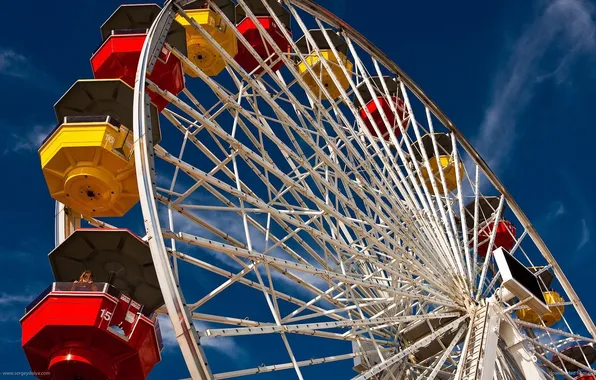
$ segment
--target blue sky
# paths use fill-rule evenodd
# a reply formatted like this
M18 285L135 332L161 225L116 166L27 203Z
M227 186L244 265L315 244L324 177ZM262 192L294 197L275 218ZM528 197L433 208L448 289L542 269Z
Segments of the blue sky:
M379 47L414 79L475 145L499 176L535 225L566 273L590 313L596 315L596 300L592 295L591 269L596 263L592 233L596 222L596 201L592 195L596 187L592 165L596 136L594 110L596 92L596 8L590 2L581 0L558 0L506 1L490 6L474 1L435 3L431 9L427 2L377 1L375 6L357 6L353 0L326 0L320 2L348 22ZM4 200L0 249L0 350L4 353L0 371L27 371L28 365L20 347L19 318L25 305L53 280L46 255L53 247L53 202L48 195L39 165L37 150L40 142L55 124L53 104L75 79L91 77L89 57L100 42L99 27L119 4L115 1L68 1L59 3L32 1L21 5L11 1L4 5L5 14L13 14L0 24L0 98L0 127L4 137L0 142L0 165L5 177L0 193ZM185 377L184 364L176 347L168 347L150 378ZM219 352L222 365L233 355L236 359L251 354L229 340L206 349ZM138 217L131 228L138 231L143 227ZM340 368L337 373L350 375L350 368Z

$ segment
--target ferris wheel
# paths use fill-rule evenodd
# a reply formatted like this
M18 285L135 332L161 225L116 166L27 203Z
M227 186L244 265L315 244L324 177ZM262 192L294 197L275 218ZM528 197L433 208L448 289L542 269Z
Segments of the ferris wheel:
M111 329L117 317L127 319L134 298L138 303L133 313L152 332L157 326L153 313L167 315L192 379L265 378L323 378L328 368L350 368L354 379L595 379L596 327L557 262L518 205L481 157L437 106L401 69L354 29L311 0L171 0L162 5L122 5L101 27L103 43L90 59L95 79L77 81L54 107L60 124L39 149L43 170L51 194L57 201L56 250L49 255L56 281L72 282L82 269L93 269L95 280L105 282L104 292L114 289L114 310L99 329ZM41 352L32 332L25 346L31 365L65 371L65 350ZM250 351L250 360L220 363L203 342L231 341ZM99 378L127 378L97 354L79 347L81 371L99 370ZM22 321L24 338L41 303L74 290L53 285L30 309ZM143 363L142 345L133 347L141 362L138 378L145 378L160 356ZM137 238L124 229L134 223L144 223L145 235ZM136 331L121 327L128 345ZM142 211L142 220L132 218L137 201ZM160 349L158 338L150 344Z

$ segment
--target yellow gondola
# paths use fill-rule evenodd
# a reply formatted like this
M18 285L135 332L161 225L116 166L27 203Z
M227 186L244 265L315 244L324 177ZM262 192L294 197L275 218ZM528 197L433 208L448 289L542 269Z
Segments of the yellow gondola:
M516 310L516 316L523 321L539 325L541 320L544 322L545 326L549 327L553 325L561 319L564 312L564 308L563 304L558 306L549 306L549 311L541 316L533 310L528 307L526 307ZM562 304L565 300L556 291L547 291L542 293L547 305Z
M55 105L56 114L60 124L46 139L39 150L43 173L52 197L74 210L86 216L103 217L123 216L139 199L132 148L133 144L132 121L133 89L119 79L112 80L78 80ZM155 142L159 141L159 128L156 108L152 106L152 122L155 132L153 138Z
M351 61L347 59L347 44L336 33L329 29L326 31L333 46L338 51L338 57L336 57L331 48L322 31L317 29L309 32L319 50L320 56L310 45L310 44L304 36L299 39L296 44L302 54L305 55L305 60L298 63L298 70L309 88L314 92L315 96L323 96L320 92L320 88L317 84L315 79L308 70L308 66L314 71L315 75L323 84L329 93L332 99L334 99L340 96L340 91L331 78L333 74L337 78L340 85L346 91L349 87L349 80L344 73L340 65L344 66L350 74L353 66ZM325 60L330 67L330 72L326 71L320 60Z
M444 175L446 188L448 192L454 191L458 185L455 161L452 153L453 149L450 136L445 133L435 133L434 136L437 146L439 155L436 158L431 134L424 135L421 140L413 144L413 149L415 158L420 164L421 172L421 176L424 181L429 192L434 193L431 178L434 178L440 194L444 193L441 179L440 170L442 169ZM424 164L421 146L423 147L428 159L430 168L430 174ZM460 183L465 174L465 169L463 164L460 159L459 164L459 176Z
M217 12L210 8L207 2L203 0L198 0L184 7L184 10L188 17L197 23L233 58L238 52L237 40L233 30ZM203 36L187 19L180 15L177 15L175 20L186 29L187 55L191 62L195 64L199 69L209 76L216 76L224 69L227 63L221 55L208 39ZM216 0L213 2L217 5L233 24L235 24L235 4L230 0ZM184 70L186 74L192 77L197 77L196 73L191 69L185 65Z

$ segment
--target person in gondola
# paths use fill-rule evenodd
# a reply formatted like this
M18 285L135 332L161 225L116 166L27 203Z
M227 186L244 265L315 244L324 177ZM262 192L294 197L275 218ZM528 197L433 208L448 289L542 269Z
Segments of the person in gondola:
M93 282L93 273L89 270L85 270L81 275L78 281L74 281L73 285L71 290L76 291L97 291L97 286Z

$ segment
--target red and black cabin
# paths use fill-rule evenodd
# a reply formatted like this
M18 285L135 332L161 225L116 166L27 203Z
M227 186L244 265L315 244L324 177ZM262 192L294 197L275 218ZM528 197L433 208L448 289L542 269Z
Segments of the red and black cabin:
M154 313L150 310L107 283L94 283L87 286L70 282L55 282L34 300L25 310L25 314L21 320L22 330L22 346L34 372L51 374L39 378L56 380L64 379L106 380L145 379L155 364L161 360L162 340Z
M141 5L121 5L100 28L103 42L90 59L95 78L100 79L118 78L134 88L136 73L141 51L147 35L148 30L161 8L155 4L145 4ZM185 87L183 70L180 60L171 52L170 47L174 47L183 54L186 55L186 38L184 28L174 20L166 41L168 45L164 45L148 78L160 88L176 95ZM149 91L151 100L160 112L167 106L168 101L157 93Z
M494 250L500 247L510 252L515 245L516 229L514 225L509 221L501 217L495 226L494 215L499 205L500 201L500 197L483 197L478 200L478 254L482 257L487 256L491 234L495 230L495 239L492 249ZM473 230L474 224L475 202L473 201L464 207L467 227L469 231L469 243L472 247L474 243L473 239L474 235Z
M596 350L592 344L584 344L572 343L571 345L561 350L561 354L562 354L577 362L589 367L596 361ZM586 373L577 365L573 362L566 359L562 356L553 355L551 361L555 365L560 368L564 368L569 372L577 372L576 380L595 380L594 376Z
M154 311L164 304L148 245L127 230L78 229L50 253L49 258L56 281L28 306L22 319L22 345L33 371L41 373L51 373L39 378L56 380L67 379L106 380L145 379L155 364L161 360L162 343L157 320ZM82 283L74 282L84 270L92 270L93 279L100 282Z
M372 77L370 79L374 93L370 92L367 85L363 82L357 87L357 91L362 98L364 105L359 108L359 113L365 124L372 136L379 137L374 128L373 123L377 126L381 135L385 140L390 141L390 134L386 125L382 118L380 110L382 109L397 139L402 134L398 120L400 120L405 131L409 122L409 116L402 98L401 90L398 82L395 78L387 77ZM368 116L366 110L371 114L373 121L372 123ZM353 101L358 104L357 96ZM376 104L375 99L379 102L380 108Z
M269 10L265 7L261 0L246 0L244 1L259 23L271 37L282 52L290 52L291 48L290 42L286 38L283 33L281 27L285 28L286 32L291 36L291 16L289 11L285 7L275 0L268 0L267 4L271 9L282 25L278 25L275 20L270 14ZM273 47L264 39L256 25L251 18L247 16L246 12L242 6L238 4L236 10L237 29L244 37L259 56L273 71L279 70L283 65L283 61L281 61L279 55L275 54ZM239 40L238 45L238 52L235 57L236 62L248 72L261 73L263 69L257 60L247 48Z

